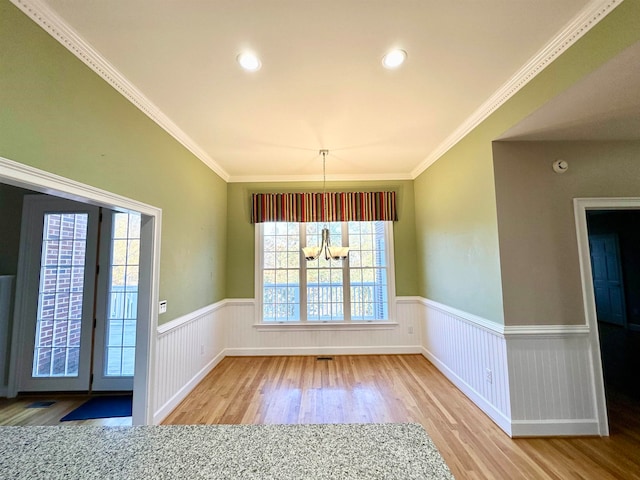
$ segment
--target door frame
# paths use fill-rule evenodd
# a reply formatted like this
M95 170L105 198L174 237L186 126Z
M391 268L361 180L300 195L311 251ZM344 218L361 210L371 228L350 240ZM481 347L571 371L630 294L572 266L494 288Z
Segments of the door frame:
M133 395L132 424L137 425L153 424L153 411L155 391L155 354L156 350L159 290L160 245L161 237L162 209L156 207L17 162L0 156L0 182L11 185L57 196L114 210L132 210L142 213L139 291L138 321L136 335L136 360L134 376ZM12 341L8 391L9 397L16 394L16 373L13 367L16 363L16 349ZM17 311L23 299L16 297L15 306ZM20 329L13 329L14 333Z
M599 336L591 264L587 220L587 210L640 210L640 198L610 197L612 198L574 198L574 212L576 228L584 310L586 323L589 328L589 338L591 350L591 367L593 391L596 402L596 413L600 435L609 436L609 429Z

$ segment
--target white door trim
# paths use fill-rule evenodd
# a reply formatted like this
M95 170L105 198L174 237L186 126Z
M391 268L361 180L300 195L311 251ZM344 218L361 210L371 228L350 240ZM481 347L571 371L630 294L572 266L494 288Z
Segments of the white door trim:
M583 304L587 326L590 330L591 358L591 369L593 378L594 396L596 403L596 413L599 426L600 435L607 436L609 432L605 392L603 376L601 355L591 267L587 222L587 210L635 210L640 209L640 198L613 198L574 198L574 212L576 228L583 297Z
M136 366L134 380L133 413L133 424L152 424L155 387L155 360L157 319L158 315L160 248L162 212L159 208L41 170L4 158L0 156L0 181L15 186L116 210L120 209L137 211L143 214L143 235L147 235L149 248L141 256L141 263L140 290L146 289L148 293L146 302L142 301L139 310L141 320L138 324L136 348ZM15 372L11 372L9 380L9 395L15 394ZM143 261L147 263L147 269L142 266Z

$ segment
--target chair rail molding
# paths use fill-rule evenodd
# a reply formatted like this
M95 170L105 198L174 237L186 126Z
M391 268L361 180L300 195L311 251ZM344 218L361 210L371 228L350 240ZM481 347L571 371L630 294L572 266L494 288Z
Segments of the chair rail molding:
M224 300L202 308L157 327L156 383L155 402L153 406L153 424L160 423L225 356L226 328L226 307L228 303Z
M422 328L424 355L465 394L510 436L601 435L608 435L608 430L602 430L602 418L598 410L596 355L590 341L594 331L590 325L539 325L505 326L425 298L417 298L417 302L423 307Z

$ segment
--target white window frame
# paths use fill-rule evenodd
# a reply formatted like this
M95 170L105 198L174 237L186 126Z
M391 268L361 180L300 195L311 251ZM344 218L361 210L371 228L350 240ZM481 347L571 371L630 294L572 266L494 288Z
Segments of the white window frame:
M255 223L255 262L254 266L255 292L255 328L267 330L280 329L284 330L297 329L351 329L355 330L364 329L388 329L398 325L396 318L396 299L394 249L393 234L393 221L384 221L384 232L387 278L388 319L370 320L351 320L350 305L350 298L344 301L345 316L344 320L310 321L306 319L306 279L301 278L300 287L300 301L301 321L295 322L263 321L263 263L264 257L263 241L264 223ZM346 259L347 268L343 268L343 275L348 276L349 272L348 263ZM300 239L301 247L305 245L305 235L301 234ZM306 262L300 248L300 263ZM344 231L347 227L347 222L342 222ZM349 283L343 283L344 288L348 288Z

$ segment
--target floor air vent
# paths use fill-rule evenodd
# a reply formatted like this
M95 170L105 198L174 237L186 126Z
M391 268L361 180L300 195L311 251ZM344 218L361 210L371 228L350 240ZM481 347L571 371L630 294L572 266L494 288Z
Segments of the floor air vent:
M328 361L333 360L333 357L329 356L320 356L316 358L318 359L316 360L321 361Z

